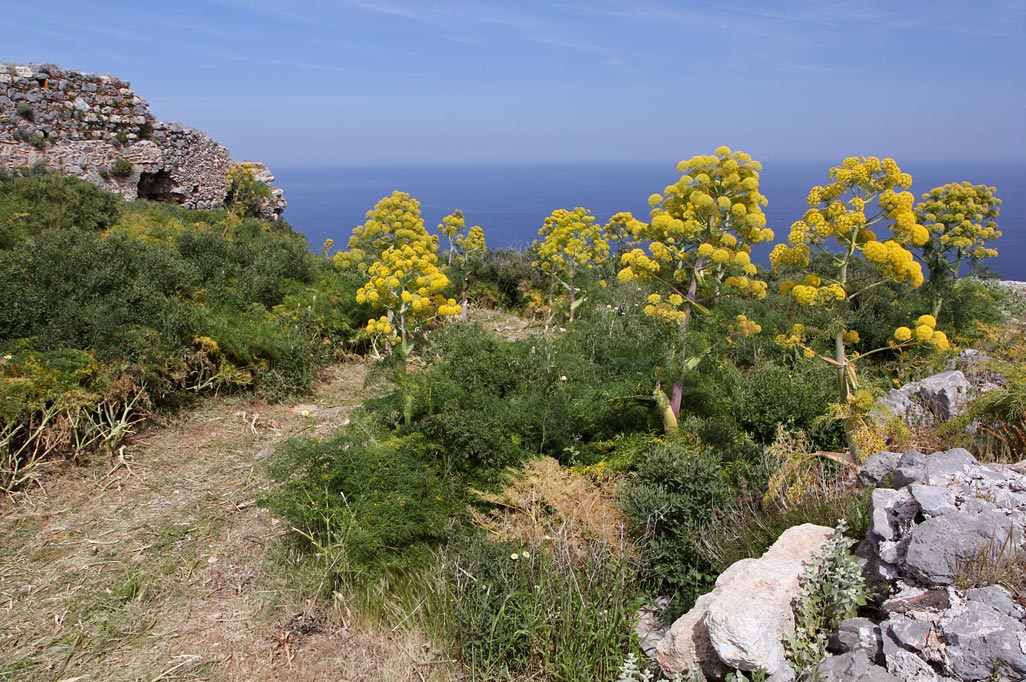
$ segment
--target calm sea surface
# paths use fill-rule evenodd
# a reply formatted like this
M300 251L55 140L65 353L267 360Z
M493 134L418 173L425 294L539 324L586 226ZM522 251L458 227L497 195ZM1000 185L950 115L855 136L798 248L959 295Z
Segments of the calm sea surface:
M396 166L302 168L274 167L278 185L284 189L288 207L284 217L309 239L314 250L330 237L338 247L344 247L353 227L359 225L376 202L397 188L420 200L426 224L433 229L445 215L458 208L465 213L468 225L479 224L484 228L489 247L527 247L535 237L546 216L556 208L588 207L603 223L616 212L628 211L645 220L648 216L647 197L678 179L672 163L615 163L595 164ZM901 168L914 176L913 192L918 196L936 186L962 180L994 186L1003 202L999 224L1004 235L996 245L1001 255L986 263L1007 279L1026 280L1026 162L905 162ZM765 162L760 189L769 200L767 217L779 240L785 239L791 223L803 214L809 187L826 184L830 162ZM755 252L757 262L767 264L768 246Z

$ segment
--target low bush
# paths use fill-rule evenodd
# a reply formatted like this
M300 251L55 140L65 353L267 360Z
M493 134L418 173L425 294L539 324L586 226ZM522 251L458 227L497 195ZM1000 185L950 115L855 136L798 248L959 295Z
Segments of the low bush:
M726 482L720 460L709 451L694 445L671 441L657 445L639 467L635 475L624 488L622 500L624 511L641 532L643 540L643 558L649 585L654 592L670 598L665 614L667 623L688 610L696 598L710 588L717 574L713 566L699 550L699 542L716 510L727 507L732 500L731 492Z
M15 108L16 114L20 117L31 122L35 120L35 116L34 111L30 103L26 101L19 101Z
M31 168L6 171L0 168L0 250L12 248L29 237L47 230L61 230L78 229L90 231L101 230L111 226L118 220L122 206L120 198L89 183L48 171L45 166L39 165Z
M826 406L837 398L837 372L825 363L799 361L790 366L771 362L761 363L750 371L740 386L739 404L736 412L738 424L758 442L765 445L772 443L781 424L790 432L806 431L817 449L828 450L839 450L845 447L843 423L836 421L823 421Z
M326 440L292 440L272 462L271 475L283 483L281 490L265 498L265 504L318 547L334 547L339 558L327 587L342 579L353 582L353 576L375 578L388 569L403 569L416 549L435 546L444 539L451 522L462 514L466 494L435 464L427 443L420 436L395 437L380 433L364 422L358 422Z
M6 410L2 427L24 435L56 405L57 410L38 440L54 440L58 426L68 433L79 433L65 423L76 409L89 416L115 404L102 390L92 388L90 377L101 376L133 385L142 397L131 402L133 414L177 407L195 393L255 389L271 400L307 390L316 365L334 352L333 343L345 347L355 343L354 320L363 314L351 300L355 286L336 273L326 260L310 253L305 240L281 220L274 224L232 216L224 211L193 211L147 202L128 204L89 183L35 168L0 175L0 282L0 352L13 357L3 370L11 386L27 394L3 398L22 411ZM82 357L79 370L64 369L61 358ZM62 436L58 453L81 452ZM28 400L28 393L49 396L41 402Z
M853 541L845 535L848 526L840 520L833 534L822 548L811 557L800 578L799 590L795 600L795 632L786 639L791 664L801 677L814 676L813 668L829 654L827 648L830 635L838 630L842 622L857 615L859 607L865 605L870 594L862 574L860 561L849 552Z
M538 337L512 342L503 341L474 325L451 325L434 333L432 352L437 359L426 370L412 374L399 373L395 389L385 397L371 401L368 408L401 433L418 433L428 438L445 461L445 467L483 485L493 481L496 473L507 467L517 465L530 455L547 454L566 464L595 464L607 450L603 444L626 433L657 429L655 410L637 395L640 386L651 383L651 366L640 359L628 339L647 339L636 319L623 317L591 326L585 323L556 337Z
M531 267L531 259L526 253L513 249L497 249L487 251L482 258L471 260L465 272L471 284L470 299L476 303L486 301L508 310L522 310L526 302L525 295L528 290L544 287L544 281L540 273ZM463 278L458 272L457 276L452 278L454 282L461 282Z
M110 175L116 178L124 178L130 176L133 172L133 166L131 162L124 158L118 158L113 162L109 168Z

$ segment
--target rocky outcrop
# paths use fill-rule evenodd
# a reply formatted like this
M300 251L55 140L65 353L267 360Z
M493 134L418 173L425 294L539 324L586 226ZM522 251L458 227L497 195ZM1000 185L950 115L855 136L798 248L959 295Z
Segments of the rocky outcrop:
M699 598L693 609L676 621L657 647L657 661L665 674L698 672L710 679L720 679L731 669L750 671L763 670L774 680L793 679L793 673L786 660L784 638L794 631L793 601L799 590L799 580L806 562L821 549L834 529L808 524L786 530L761 558L738 561L719 576L713 591Z
M275 219L282 214L287 204L285 200L283 191L273 185L275 178L264 163L253 161L243 161L239 163L250 169L256 180L266 185L270 190L270 197L264 201L260 211L260 217L266 219Z
M846 621L830 642L833 655L818 667L822 680L902 680L925 682L1026 679L1026 613L1005 588L994 584L966 590L967 584L986 582L981 576L1013 578L1026 569L1024 530L1026 526L1026 478L1016 466L979 463L967 450L957 449L925 455L916 451L874 454L863 466L863 482L893 481L894 487L873 490L870 527L858 553L866 559L866 579L875 585L882 600L882 619L878 624L863 618Z
M881 409L880 417L895 416L901 417L914 426L929 426L946 421L960 414L964 404L970 401L976 394L971 384L961 370L951 370L907 384L898 389L892 389L877 401Z
M145 100L135 94L128 83L114 77L63 69L51 64L15 65L0 64L0 167L26 167L41 163L62 173L88 180L128 199L143 198L179 204L187 208L203 209L223 206L227 189L226 176L232 159L228 150L200 131L175 124L155 121ZM278 218L286 206L281 190L269 185L274 179L263 164L254 164L263 170L256 176L271 187L271 197L261 210L265 218Z
M916 451L874 453L859 472L862 484L875 487L871 497L869 528L856 553L864 560L863 573L876 592L878 607L869 612L874 616L848 619L828 641L831 654L806 676L828 682L970 682L981 681L1008 682L1026 680L1026 613L1021 602L1026 585L1026 476L1021 465L982 464L961 447L927 455ZM789 529L760 559L739 561L720 576L713 591L699 598L694 608L675 622L656 647L655 658L665 674L700 675L708 680L721 680L733 669L767 671L770 680L787 680L793 677L783 642L794 629L793 605L804 563L824 545L832 529L808 525ZM1015 595L996 583L1003 579L1020 591Z

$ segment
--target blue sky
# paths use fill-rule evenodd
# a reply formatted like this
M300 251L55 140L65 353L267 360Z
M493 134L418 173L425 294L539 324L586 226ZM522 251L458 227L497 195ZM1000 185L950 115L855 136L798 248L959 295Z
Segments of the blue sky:
M868 153L902 159L1026 160L1026 4L1019 0L812 1L528 0L318 0L294 3L233 0L206 2L0 1L3 29L0 62L48 61L69 68L110 73L129 80L159 118L200 128L230 148L236 158L256 158L278 165L569 161L676 160L726 144L762 159L832 159Z

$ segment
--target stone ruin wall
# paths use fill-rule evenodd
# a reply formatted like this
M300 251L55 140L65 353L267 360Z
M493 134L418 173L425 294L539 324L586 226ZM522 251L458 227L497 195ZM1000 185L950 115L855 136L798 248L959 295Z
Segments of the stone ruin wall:
M133 92L129 83L111 76L72 71L48 64L23 66L0 64L0 167L27 167L41 162L55 170L87 180L129 200L143 198L179 204L196 210L223 207L227 188L225 179L232 159L228 150L198 130L155 120L146 101ZM262 218L279 218L286 205L281 190L272 186L272 197L263 205ZM131 173L120 178L109 172L120 158L131 163ZM274 179L265 165L250 163L257 178L269 185Z

